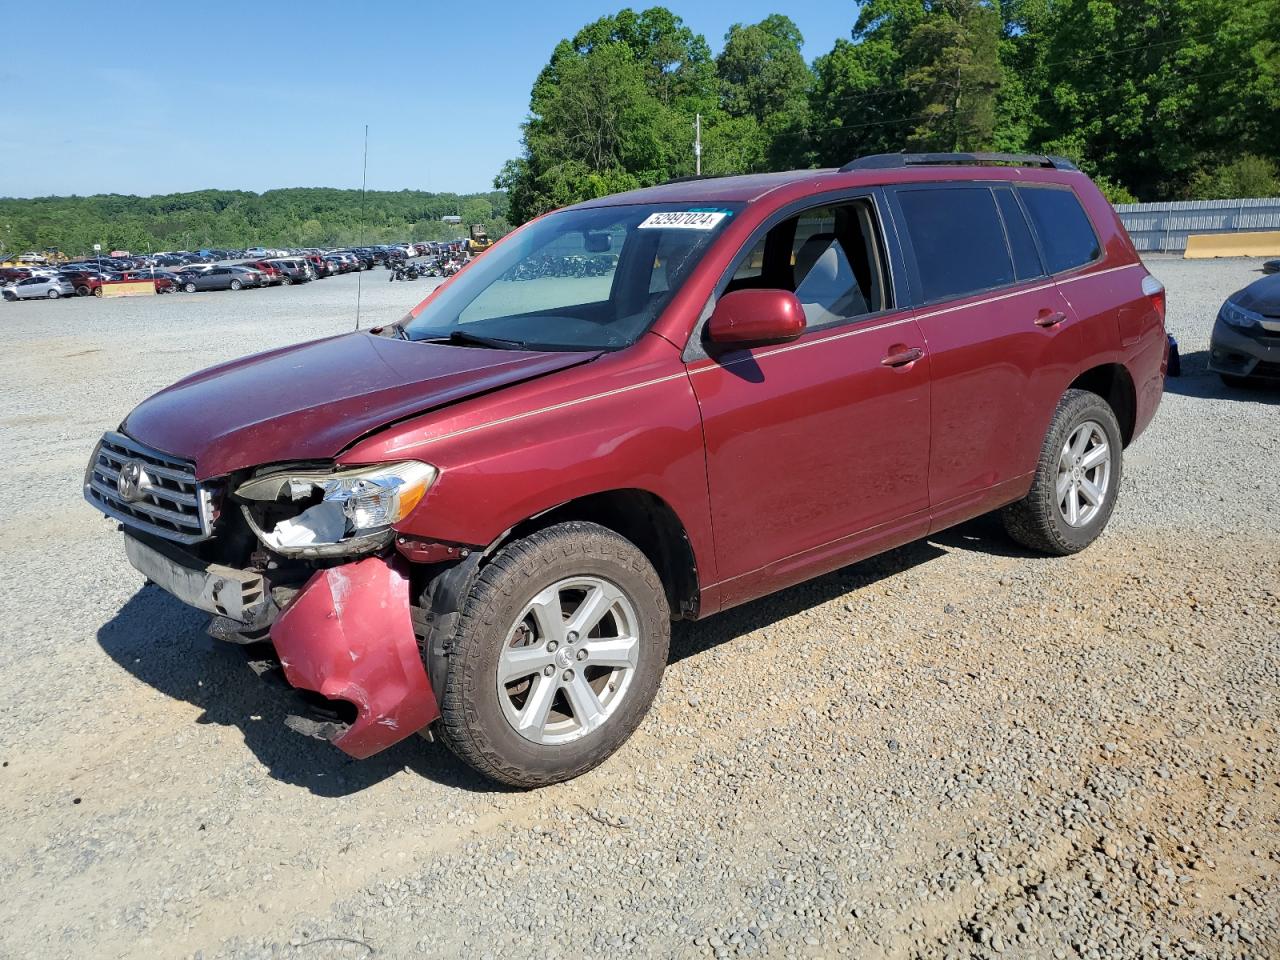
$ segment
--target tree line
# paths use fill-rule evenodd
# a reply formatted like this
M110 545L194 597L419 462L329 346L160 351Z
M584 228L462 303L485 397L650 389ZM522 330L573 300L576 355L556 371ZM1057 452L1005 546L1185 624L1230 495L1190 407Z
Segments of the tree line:
M506 193L501 190L476 194L431 193L416 191L369 191L362 200L361 191L320 188L291 188L261 192L210 190L145 197L117 195L23 199L0 198L0 251L15 252L53 248L77 255L90 251L96 242L105 248L144 252L267 245L274 247L327 247L461 237L469 224L482 222L493 237L509 230ZM440 219L446 215L462 216L461 225L446 224Z
M900 151L1036 151L1067 156L1091 174L1113 201L1280 195L1280 0L864 0L848 35L810 63L804 58L802 33L785 14L728 27L721 53L713 58L707 41L664 6L604 16L558 44L533 86L520 155L506 164L494 182L510 194L510 219L516 223L564 204L694 173L693 125L702 116L702 173L723 174L841 164L863 154Z

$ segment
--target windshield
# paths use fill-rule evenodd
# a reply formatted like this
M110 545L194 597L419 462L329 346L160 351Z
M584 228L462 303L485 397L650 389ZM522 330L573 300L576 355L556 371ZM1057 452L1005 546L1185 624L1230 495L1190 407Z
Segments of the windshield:
M410 315L402 324L410 340L445 340L472 345L552 350L614 350L630 345L651 326L719 233L741 208L742 204L700 205L668 203L612 206L555 212L487 251L415 317Z

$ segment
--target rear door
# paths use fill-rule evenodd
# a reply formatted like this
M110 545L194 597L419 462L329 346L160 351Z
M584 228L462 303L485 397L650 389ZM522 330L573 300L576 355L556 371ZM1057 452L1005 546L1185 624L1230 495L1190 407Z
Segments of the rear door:
M1071 309L1048 275L1016 192L1005 182L950 182L899 186L890 190L911 276L918 321L929 351L932 377L929 493L934 531L984 512L1018 496L1034 470L1046 422L1061 392L1066 342L1077 335Z
M892 272L878 191L839 196L822 203L782 211L744 247L716 295L744 288L782 288L794 291L805 309L807 331L795 342L728 351L707 343L698 331L686 352L689 374L702 412L717 558L725 606L746 600L924 534L928 523L929 375L923 340ZM895 366L885 362L904 355L909 358Z

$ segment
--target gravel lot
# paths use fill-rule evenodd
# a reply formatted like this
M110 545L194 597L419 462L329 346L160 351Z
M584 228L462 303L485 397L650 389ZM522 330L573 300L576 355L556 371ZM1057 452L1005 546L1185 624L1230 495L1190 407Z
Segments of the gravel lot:
M1186 360L1152 428L1128 453L1120 505L1105 538L1077 558L1050 561L1019 551L984 519L675 633L672 662L652 716L612 762L575 782L528 794L493 789L435 745L415 739L365 763L286 731L279 700L246 669L241 654L204 637L203 618L150 588L126 565L118 536L80 500L81 473L96 437L150 391L211 362L350 327L357 279L335 278L303 287L126 300L0 304L0 416L7 455L0 469L0 606L6 633L0 656L0 869L9 880L0 907L0 957L607 957L624 956L1085 957L1280 956L1280 762L1276 741L1280 657L1280 391L1229 391L1203 371L1211 320L1223 297L1258 276L1258 262L1154 260ZM393 320L428 290L426 284L389 284L382 270L364 276L364 323Z

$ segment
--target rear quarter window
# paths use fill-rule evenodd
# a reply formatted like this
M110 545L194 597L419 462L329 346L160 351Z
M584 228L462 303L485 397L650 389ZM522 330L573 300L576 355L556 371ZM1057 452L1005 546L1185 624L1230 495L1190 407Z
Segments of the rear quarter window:
M984 186L961 186L918 189L899 189L897 196L917 263L922 301L929 302L957 297L1013 283L1015 272L1002 221L991 189Z
M1021 186L1017 189L1039 238L1049 272L1056 274L1091 263L1100 256L1101 247L1090 221L1074 191L1065 187L1029 187Z

